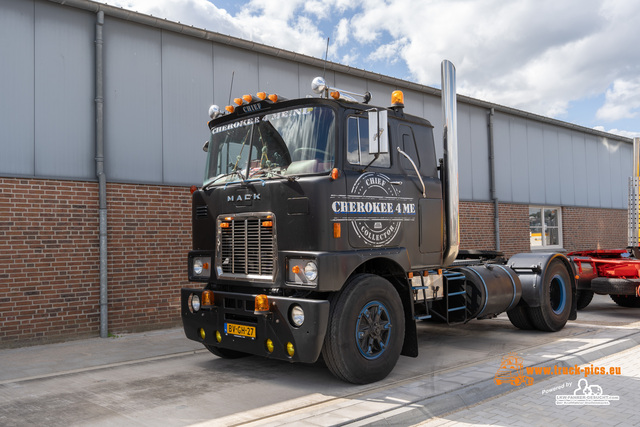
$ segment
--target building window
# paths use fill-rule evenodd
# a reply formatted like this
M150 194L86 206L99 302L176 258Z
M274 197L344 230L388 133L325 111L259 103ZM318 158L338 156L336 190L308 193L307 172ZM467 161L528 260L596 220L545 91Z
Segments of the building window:
M561 209L558 207L539 207L531 206L529 209L530 233L530 244L532 249L557 248L562 248L562 226Z

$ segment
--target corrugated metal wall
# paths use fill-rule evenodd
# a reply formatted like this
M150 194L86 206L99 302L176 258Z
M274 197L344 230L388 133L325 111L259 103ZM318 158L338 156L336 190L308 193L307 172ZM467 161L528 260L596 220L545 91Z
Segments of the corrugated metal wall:
M210 103L227 104L233 74L233 97L262 90L291 98L310 94L310 81L323 70L306 62L270 55L260 51L184 35L177 32L111 16L106 7L104 31L105 93L105 170L109 181L178 185L201 183L204 154L200 149L207 136L207 110ZM94 60L95 14L90 11L40 0L3 0L0 4L0 130L0 175L88 180L95 180ZM496 194L501 202L616 208L627 208L627 178L631 173L632 146L627 140L535 117L506 108L496 108L494 124L496 168ZM460 158L460 195L463 200L490 200L488 117L489 103L463 98L458 103ZM395 85L366 78L368 74L358 70L343 72L327 70L327 80L335 86L357 92L371 91L374 105L388 105L390 92L400 86L404 91L407 112L427 117L435 126L436 141L442 140L440 98L415 84L398 81Z

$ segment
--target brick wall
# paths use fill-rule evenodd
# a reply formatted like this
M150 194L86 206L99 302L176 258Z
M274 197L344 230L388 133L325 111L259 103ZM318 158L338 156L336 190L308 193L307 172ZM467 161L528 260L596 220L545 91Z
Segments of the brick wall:
M465 202L461 200L460 205L459 219L460 221L460 231L461 249L470 250L468 249L491 250L495 250L494 203Z
M99 251L97 183L30 179L0 178L0 348L99 335ZM176 187L108 183L108 243L109 331L113 334L179 325L179 289L186 284L186 255L190 248L190 194L186 187ZM568 250L599 248L618 248L626 246L626 210L575 208L564 207L563 212L564 247ZM460 207L461 245L463 249L495 249L493 203L462 202ZM499 204L501 249L508 255L529 251L528 205Z
M490 202L473 202L463 201L460 205L460 221L461 249L496 250L494 215L494 204ZM508 257L516 253L530 251L529 241L528 205L498 204L501 250Z
M625 248L627 244L627 210L574 207L562 207L563 247L568 252L577 250L594 249L600 248L605 249ZM493 210L493 203L461 202L460 215L461 249L495 249ZM530 251L528 205L521 205L500 203L499 207L501 251L508 257L514 254Z
M563 237L564 246L568 251L595 249L624 249L627 245L627 210L584 208L565 207L562 209Z
M508 257L517 253L530 252L529 210L529 205L520 205L499 203L499 206L501 251Z
M0 347L15 346L97 335L99 331L99 251L97 183L65 181L0 178ZM173 187L108 184L109 272L109 332L117 333L162 327L179 324L179 288L186 283L185 261L190 245L190 193L185 187Z

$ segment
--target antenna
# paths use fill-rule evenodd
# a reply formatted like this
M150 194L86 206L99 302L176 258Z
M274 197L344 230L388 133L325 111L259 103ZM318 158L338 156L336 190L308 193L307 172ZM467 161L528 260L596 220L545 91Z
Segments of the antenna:
M323 71L323 80L325 77L327 60L328 56L328 51L330 38L328 36L327 38L327 42L325 55Z
M228 104L231 104L231 100L233 84L235 71L232 71L232 75L230 88L229 99Z

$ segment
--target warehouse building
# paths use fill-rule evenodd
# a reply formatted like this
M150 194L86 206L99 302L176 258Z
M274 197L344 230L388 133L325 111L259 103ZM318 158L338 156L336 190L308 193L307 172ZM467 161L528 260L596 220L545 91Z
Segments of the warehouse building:
M0 348L82 337L166 327L179 324L179 288L186 284L186 256L191 244L191 202L189 186L201 184L205 157L201 148L208 135L206 124L209 104L227 104L231 86L234 96L264 91L290 98L311 95L310 82L325 69L328 84L361 93L372 92L374 105L388 105L392 90L403 90L407 112L428 118L435 126L435 139L442 139L440 95L436 89L208 31L85 0L5 0L0 3L0 129ZM461 237L463 249L498 249L508 255L533 250L569 250L626 247L627 178L631 175L633 148L629 139L459 95L458 105L460 156Z

